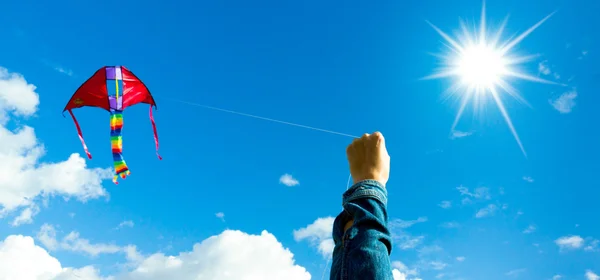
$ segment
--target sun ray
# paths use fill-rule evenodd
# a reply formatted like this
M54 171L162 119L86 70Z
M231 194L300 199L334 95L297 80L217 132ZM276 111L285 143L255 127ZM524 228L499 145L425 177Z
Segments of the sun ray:
M508 15L503 20L495 33L489 33L485 10L487 5L483 2L481 12L481 17L478 28L470 29L463 20L459 19L461 34L455 39L427 20L427 23L446 41L442 43L448 47L448 54L437 56L445 63L444 67L440 68L435 72L421 79L424 80L446 78L455 78L456 80L443 94L449 97L458 95L460 106L452 124L451 130L454 131L466 108L467 104L472 103L477 112L482 110L487 97L491 96L508 126L523 155L527 157L525 149L502 100L500 94L505 93L520 102L530 107L532 107L505 78L509 77L539 83L559 85L563 84L546 80L511 68L536 59L540 54L520 56L509 53L512 49L556 13L551 13L515 37L511 36L506 41L500 42L508 20Z

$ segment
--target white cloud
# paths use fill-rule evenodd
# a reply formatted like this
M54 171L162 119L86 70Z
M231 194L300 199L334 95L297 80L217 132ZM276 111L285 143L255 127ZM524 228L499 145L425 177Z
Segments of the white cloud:
M93 280L98 280L103 279L93 267L89 266L78 269L70 268L63 268L57 259L49 255L47 251L35 244L33 238L27 236L17 235L12 235L7 237L4 241L0 241L0 279L40 280L74 280L78 279Z
M130 227L130 228L134 227L134 222L130 220L126 220L122 222L116 227L116 229L120 229L126 227Z
M559 238L555 240L555 244L558 245L561 250L570 249L570 250L577 249L581 248L584 244L584 239L577 235L573 235L569 236L564 236Z
M435 270L442 270L448 266L449 265L445 263L440 261L433 261L429 263L430 267Z
M491 194L490 196L489 188L485 187L479 187L474 190L474 192L470 192L468 188L461 185L461 186L457 187L457 189L461 194L462 196L471 197L476 199L480 199L487 200L491 199ZM467 204L464 200L462 204Z
M37 239L50 251L61 250L83 253L94 257L103 254L126 253L125 247L121 247L113 244L98 243L94 244L88 240L80 237L79 233L75 231L71 232L60 241L57 240L55 227L45 223L41 228L37 235Z
M292 177L293 176L289 174L285 174L281 176L279 180L280 183L285 185L289 187L299 185L299 181L296 179Z
M451 201L444 200L446 201L442 201L439 205L439 207L444 208L442 209L447 209L451 208L452 204Z
M562 278L562 276L560 275L554 275L552 278L552 280L558 280Z
M538 69L539 73L543 74L544 75L550 75L551 73L551 71L548 65L548 61L546 60L541 62L538 65Z
M99 277L100 273L92 266L87 266L79 269L69 268L62 268L60 262L48 254L46 250L34 244L33 238L20 236L9 236L4 242L0 243L0 279L45 280L149 280L169 279L188 280L202 279L209 280L225 280L250 279L277 280L281 279L294 280L308 280L312 277L304 268L294 263L293 254L282 246L273 235L265 231L258 235L251 235L239 231L227 230L218 235L210 237L201 242L194 245L191 251L181 252L177 255L169 256L160 253L156 253L145 257L138 254L136 263L129 265L130 269L119 274L105 278ZM138 252L133 248L132 252Z
M224 216L226 215L222 212L219 212L215 214L215 216L223 221L225 221Z
M453 130L451 136L450 134L450 139L456 139L465 137L469 136L473 134L473 132L467 132L455 130Z
M600 280L600 276L599 276L592 271L590 270L586 270L585 277L586 275L587 280Z
M466 259L464 256L460 256L456 258L457 261L462 262Z
M527 234L532 233L536 231L536 226L532 225L530 225L522 232L525 234Z
M523 180L527 182L532 183L534 182L534 179L532 177L528 176L524 176L523 179Z
M58 67L53 68L60 73L62 73L69 76L73 76L73 71L60 66L56 66Z
M566 114L571 112L573 108L576 104L575 100L577 96L578 95L576 90L572 90L567 92L566 92L561 95L557 98L553 100L549 100L550 104L558 111L562 114Z
M33 221L33 217L38 214L40 210L38 206L36 205L32 205L28 207L27 207L22 210L20 215L16 217L15 218L12 223L12 226L16 227L17 226L24 224L31 224Z
M446 228L456 228L460 227L460 224L456 222L446 222L442 224L439 226Z
M600 240L595 239L590 241L589 245L585 246L584 251L591 252L593 252L600 251L600 249L598 248L600 244Z
M510 271L505 274L507 276L511 277L515 277L527 271L526 270L525 268L520 268L522 269L515 269Z
M399 261L392 261L392 267L402 273L408 276L414 276L418 275L418 273L417 269L413 268L414 269L409 269L403 262Z
M103 180L112 178L112 169L90 169L86 167L86 161L78 154L72 154L66 161L49 163L41 162L45 149L36 136L33 128L25 125L12 130L5 126L10 120L10 116L21 117L29 117L34 115L39 105L39 98L34 85L28 83L21 75L14 73L9 73L7 69L0 67L0 144L0 198L0 216L5 216L19 209L23 212L13 220L13 225L30 223L32 218L38 211L36 199L46 199L52 196L62 196L67 199L73 197L83 202L106 195L106 191L102 186Z
M333 225L335 218L333 217L326 217L322 218L319 218L309 225L303 228L293 231L294 239L298 242L305 240L308 240L312 246L316 247L321 254L325 257L329 257L333 252L334 246L334 242L332 237L332 233Z
M419 217L415 220L409 220L395 219L389 222L389 227L393 228L397 228L404 229L411 227L416 224L419 223L423 223L427 221L427 217Z
M475 215L476 218L482 218L494 215L497 209L497 206L493 204L490 204L485 207L477 211L477 212Z

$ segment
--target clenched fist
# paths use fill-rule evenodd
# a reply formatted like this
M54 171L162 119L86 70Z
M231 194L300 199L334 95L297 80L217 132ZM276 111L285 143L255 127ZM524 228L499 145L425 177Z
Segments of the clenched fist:
M390 166L390 158L385 145L385 140L383 136L379 131L372 134L365 134L360 138L353 141L347 148L347 154L351 175L355 183L363 180L370 179L375 180L385 186L389 178Z

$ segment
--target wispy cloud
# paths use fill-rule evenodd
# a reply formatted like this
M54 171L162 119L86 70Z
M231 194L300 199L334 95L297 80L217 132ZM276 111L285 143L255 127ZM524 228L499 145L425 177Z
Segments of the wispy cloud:
M447 222L443 223L439 226L446 228L456 228L460 227L460 224L456 222Z
M456 259L458 262L462 262L465 261L466 258L463 256L458 256L460 257L456 257Z
M401 249L404 250L414 249L423 242L425 236L414 236L404 230L409 228L418 223L423 223L427 221L427 217L420 217L415 220L409 220L395 219L389 222L389 226L392 233L392 237Z
M405 229L413 226L414 225L418 223L423 223L427 221L427 217L420 217L415 220L410 220L394 219L388 223L391 228L396 228Z
M134 227L134 222L130 220L127 220L122 222L114 229L120 229L126 227L130 227L130 228Z
M585 245L584 251L591 252L596 252L600 251L599 244L600 246L600 240L596 239L592 239L586 247Z
M40 229L37 235L37 239L50 251L61 250L83 253L93 257L103 254L125 253L129 256L132 252L132 246L127 246L123 247L112 244L98 243L92 243L88 240L80 237L79 233L73 230L60 241L56 238L56 231L54 226L45 223Z
M562 276L560 275L554 275L552 278L552 280L558 280L562 278Z
M532 183L534 182L534 179L532 177L528 176L524 176L523 179L523 180L527 182Z
M528 234L532 233L536 231L536 226L534 225L529 225L523 232L524 234Z
M474 190L474 192L470 192L468 188L461 185L461 186L457 187L457 189L463 197L464 196L471 197L477 199L482 199L487 200L491 199L491 194L490 196L489 188L485 187L479 187Z
M571 250L580 249L584 244L584 239L577 235L572 235L568 236L564 236L559 238L555 240L555 244L559 246L560 250Z
M215 214L216 217L220 219L224 222L225 221L224 217L225 215L223 212L219 212Z
M562 114L566 114L571 112L576 105L576 104L575 100L578 94L576 90L574 89L572 90L564 93L558 97L559 98L549 100L549 102L556 110Z
M498 208L497 206L493 204L490 204L485 207L477 211L475 215L476 218L482 218L494 215Z
M520 268L522 269L515 269L510 271L505 274L507 276L512 277L516 277L521 274L527 271L526 270L525 268L524 268Z
M538 70L540 74L546 75L550 75L551 73L550 66L549 68L548 62L546 59L538 64Z
M290 187L294 186L299 185L299 181L289 174L285 174L281 176L279 180L280 183Z
M466 132L466 131L453 130L450 136L450 139L456 139L465 137L469 136L473 134L473 132L471 131Z
M447 209L451 208L452 204L451 201L444 200L446 201L442 201L439 205L439 207L444 208L442 209Z

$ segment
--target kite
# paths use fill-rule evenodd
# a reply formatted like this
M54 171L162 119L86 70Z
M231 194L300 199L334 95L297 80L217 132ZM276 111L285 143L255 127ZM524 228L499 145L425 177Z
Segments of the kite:
M127 68L123 66L104 66L98 70L86 81L78 88L69 101L62 112L68 111L74 122L81 142L88 158L93 158L86 145L79 125L72 111L74 109L84 107L97 107L106 110L110 113L111 142L115 174L112 181L117 184L118 177L124 179L131 174L122 154L122 140L123 112L125 108L138 104L143 103L150 105L150 118L153 129L157 157L161 160L163 159L158 152L159 146L157 131L152 110L153 105L157 109L155 101L145 84Z

